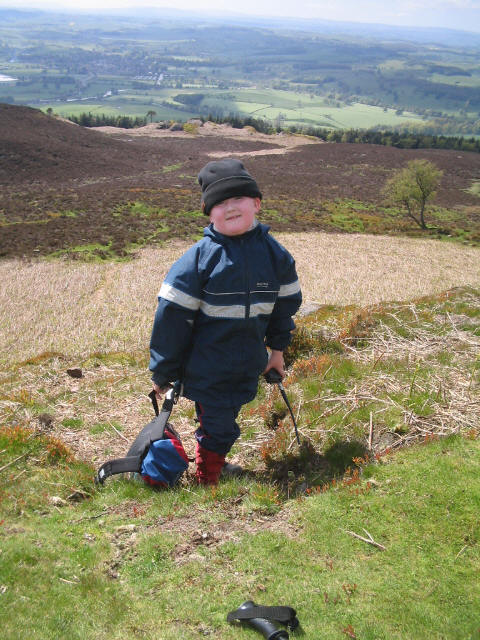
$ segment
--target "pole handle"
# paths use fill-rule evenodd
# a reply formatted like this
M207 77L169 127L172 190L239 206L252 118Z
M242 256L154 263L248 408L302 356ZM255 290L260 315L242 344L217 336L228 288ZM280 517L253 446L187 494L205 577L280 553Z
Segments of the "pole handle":
M283 379L281 375L276 368L270 368L264 375L265 380L269 383L275 384L276 383L281 383Z

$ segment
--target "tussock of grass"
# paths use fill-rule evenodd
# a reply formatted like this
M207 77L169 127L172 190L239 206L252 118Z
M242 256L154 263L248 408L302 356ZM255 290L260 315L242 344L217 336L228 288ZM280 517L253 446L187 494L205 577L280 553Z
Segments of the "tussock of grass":
M474 181L468 190L471 194L475 195L480 197L480 182L478 181Z
M275 387L268 387L246 414L248 420L261 419L267 432L258 429L255 441L270 475L290 494L315 485L322 485L360 458L366 458L428 438L475 431L480 421L479 405L476 401L480 381L479 342L477 334L479 326L480 291L464 288L408 303L383 304L361 309L320 308L317 312L299 320L299 338L293 341L287 360L294 361L284 382L295 410L303 445L298 449L289 416ZM293 484L288 475L293 469L295 477ZM254 445L251 438L247 447Z
M46 508L51 508L55 504L48 498L54 495L65 499L76 490L87 495L93 493L92 478L93 467L75 459L68 447L60 440L24 427L0 427L0 450L3 454L0 460L2 479L0 491L1 516L9 521L26 513L39 512Z

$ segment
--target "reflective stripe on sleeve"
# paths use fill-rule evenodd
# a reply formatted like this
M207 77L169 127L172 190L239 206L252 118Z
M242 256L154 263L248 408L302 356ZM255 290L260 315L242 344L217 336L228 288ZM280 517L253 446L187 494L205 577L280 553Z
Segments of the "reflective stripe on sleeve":
M298 280L297 278L297 280L289 284L280 286L279 294L279 297L284 297L288 296L293 295L300 292L300 284Z
M201 303L200 299L191 296L172 286L165 282L162 285L158 296L167 300L175 303L187 309L195 311L199 309Z

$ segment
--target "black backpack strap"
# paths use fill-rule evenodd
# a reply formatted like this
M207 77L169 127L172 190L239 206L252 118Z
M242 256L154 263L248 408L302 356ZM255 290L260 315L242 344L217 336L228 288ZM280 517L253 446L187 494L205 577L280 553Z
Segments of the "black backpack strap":
M160 415L159 414L159 410L156 392L153 389L148 395L151 400L154 410L156 416Z
M148 394L150 398L155 412L156 418L150 423L146 425L132 445L126 457L107 461L100 467L95 478L95 484L103 485L104 482L109 476L122 473L135 472L140 472L142 463L151 442L163 438L163 434L174 405L178 402L178 399L182 392L183 386L178 380L167 393L163 402L161 412L159 410L156 394L153 390ZM180 440L174 429L170 425L170 430Z
M276 621L284 624L293 630L300 624L296 616L296 610L287 606L260 606L256 605L244 609L240 608L227 614L227 621L230 623L236 620L250 620L256 618L261 618Z
M99 469L95 481L96 484L103 484L106 478L112 475L129 472L139 472L141 468L142 458L141 456L131 456L123 458L110 460L104 463Z
M174 387L170 388L166 395L162 404L161 411L159 409L156 393L152 390L148 395L152 403L156 416L150 423L143 428L131 446L127 453L127 457L136 456L141 456L143 460L152 442L164 438L164 432L171 414L172 410L178 399L177 389L180 389L179 383L175 383ZM169 430L181 441L180 437L169 424Z
M176 381L171 388L166 394L164 400L162 404L162 412L168 412L168 418L174 406L177 403L180 396L183 392L183 383L180 381ZM149 394L156 416L160 415L159 414L159 409L158 402L156 394L153 389Z

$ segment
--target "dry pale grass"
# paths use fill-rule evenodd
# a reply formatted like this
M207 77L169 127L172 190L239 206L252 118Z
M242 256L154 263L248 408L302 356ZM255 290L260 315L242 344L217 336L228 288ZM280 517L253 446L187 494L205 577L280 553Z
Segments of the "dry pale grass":
M361 383L339 399L333 398L347 413L363 403L379 406L371 415L371 427L375 427L385 411L399 409L403 415L403 425L398 425L400 433L387 430L386 434L381 430L376 434L378 449L403 446L428 436L445 436L454 433L476 432L480 423L480 400L477 370L480 347L480 338L472 332L465 330L465 325L478 326L478 321L465 315L445 313L440 302L430 307L430 320L423 316L420 322L421 312L414 303L407 305L391 305L389 319L403 329L408 328L410 336L404 337L381 321L367 341L369 346L360 349L346 345L349 357L364 364L371 369L370 375L365 376ZM411 367L411 375L402 377L396 373L383 371L377 365L384 359L408 362ZM399 405L398 398L410 396L421 391L425 397L426 412L418 411ZM480 300L477 294L465 291L455 300L464 302L472 310L479 309ZM417 366L424 366L429 362L429 375L424 379L416 381L414 372ZM397 316L406 307L416 316L409 323ZM437 360L439 354L449 354L449 358L440 366Z
M429 240L362 235L337 235L320 233L276 234L276 236L294 255L307 306L312 303L345 305L350 304L368 305L386 301L401 301L441 292L453 287L467 285L478 286L480 282L480 250L476 248Z
M21 361L46 351L57 351L74 358L98 351L105 352L146 350L156 303L156 296L169 265L187 249L188 243L175 241L162 248L149 248L142 251L134 261L122 263L88 264L64 261L35 261L9 260L0 262L0 343L1 361L5 364ZM463 285L478 286L480 279L480 249L426 240L359 235L335 235L319 233L278 234L278 238L295 256L304 293L306 310L319 304L357 304L366 305L387 300L406 300Z

